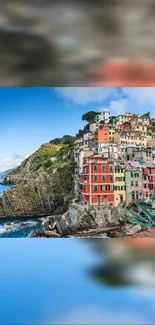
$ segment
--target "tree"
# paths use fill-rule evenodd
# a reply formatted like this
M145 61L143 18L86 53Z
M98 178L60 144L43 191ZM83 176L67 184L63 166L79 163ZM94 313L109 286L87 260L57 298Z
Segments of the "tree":
M96 115L100 113L98 113L93 111L90 111L88 112L82 116L82 120L84 121L88 121L86 122L90 123L95 120Z
M83 131L81 128L76 135L76 138L79 139L83 137L85 133L88 133L89 131L89 124L88 124L84 127Z
M115 116L111 116L109 120L109 124L114 125L115 125L116 121L116 117Z
M153 122L155 121L151 122L149 128L151 132L155 132L155 122Z

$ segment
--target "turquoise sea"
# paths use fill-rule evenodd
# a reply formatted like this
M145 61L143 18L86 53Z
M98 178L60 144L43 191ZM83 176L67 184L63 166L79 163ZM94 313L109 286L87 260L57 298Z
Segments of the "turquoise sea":
M41 218L21 218L9 217L11 218L4 219L0 219L0 238L17 238L28 237L31 231L35 230L39 228L43 219L43 217ZM9 189L13 186L9 185L0 185L0 196L8 189ZM12 226L11 227L8 231L8 226ZM2 182L1 178L0 180L0 184Z

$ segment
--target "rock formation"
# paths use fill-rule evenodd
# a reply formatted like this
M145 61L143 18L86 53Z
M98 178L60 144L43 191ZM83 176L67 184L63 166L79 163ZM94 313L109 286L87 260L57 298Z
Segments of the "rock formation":
M75 204L71 204L68 212L63 215L55 216L50 216L44 219L42 226L40 230L31 234L30 237L53 237L57 238L59 237L63 237L78 236L76 237L96 236L104 234L106 238L107 233L109 233L118 229L123 226L126 221L125 211L121 208L116 208L112 206L98 206L94 207L90 206L83 206Z
M15 186L10 190L5 191L3 195L0 199L0 217L11 216L32 216L49 215L53 213L62 213L67 210L74 194L74 166L72 162L69 146L58 146L50 144L45 144L31 156L22 163L20 167L10 173L4 180L4 184L14 184ZM52 161L51 158L56 155L56 160Z

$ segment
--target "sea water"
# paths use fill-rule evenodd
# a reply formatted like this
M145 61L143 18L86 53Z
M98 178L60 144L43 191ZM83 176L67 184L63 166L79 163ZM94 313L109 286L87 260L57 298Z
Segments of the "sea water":
M1 218L0 219L0 237L3 238L17 238L28 237L31 232L31 231L39 229L39 228L41 225L43 218L37 217L32 218L22 217L23 218L15 217L7 217L7 219ZM12 185L0 185L0 196L2 196L5 191L12 188ZM8 225L14 226L13 225L15 222L15 226L8 230ZM0 183L4 180L0 179Z

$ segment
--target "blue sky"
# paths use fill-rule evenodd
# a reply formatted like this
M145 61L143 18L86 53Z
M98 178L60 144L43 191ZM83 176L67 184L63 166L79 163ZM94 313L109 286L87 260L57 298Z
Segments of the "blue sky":
M66 134L74 135L84 124L81 119L81 115L90 110L94 110L99 111L103 108L109 108L113 114L119 114L126 111L144 113L149 111L153 112L155 105L155 88L80 88L72 88L0 88L0 133L1 137L0 148L0 171L19 165L22 160L37 149L41 144L49 141L53 138L62 136Z

